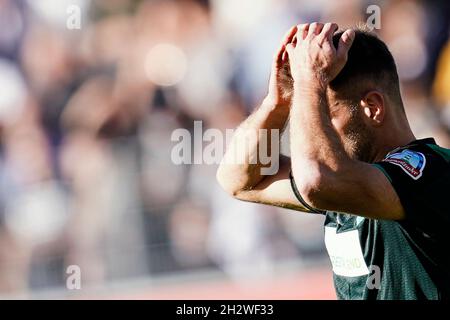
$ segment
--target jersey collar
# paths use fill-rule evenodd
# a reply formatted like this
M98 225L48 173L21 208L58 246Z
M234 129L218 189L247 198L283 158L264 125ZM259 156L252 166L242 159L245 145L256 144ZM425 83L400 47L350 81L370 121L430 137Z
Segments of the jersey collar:
M388 153L384 158L385 158L400 150L413 146L418 145L432 144L435 145L437 144L434 138L430 137L426 138L413 140L412 142L411 142L403 146L398 147L389 152Z

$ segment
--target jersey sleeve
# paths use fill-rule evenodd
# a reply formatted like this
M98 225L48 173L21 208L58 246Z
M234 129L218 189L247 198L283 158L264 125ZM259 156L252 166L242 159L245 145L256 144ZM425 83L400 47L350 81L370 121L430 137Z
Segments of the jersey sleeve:
M405 149L391 154L382 161L374 164L374 166L381 170L391 183L397 194L404 209L406 217L401 223L413 226L429 236L436 236L444 234L446 226L450 223L450 215L449 196L450 186L449 165L439 156L431 152Z

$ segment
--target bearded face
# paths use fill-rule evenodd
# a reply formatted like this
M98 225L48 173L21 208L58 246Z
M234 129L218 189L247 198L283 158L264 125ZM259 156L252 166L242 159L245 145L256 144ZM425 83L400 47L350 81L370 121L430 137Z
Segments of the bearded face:
M361 111L356 104L349 106L344 106L343 109L348 115L344 117L338 118L333 122L336 123L337 129L347 153L352 159L363 161L369 163L373 161L375 142L373 130L364 121L363 116Z

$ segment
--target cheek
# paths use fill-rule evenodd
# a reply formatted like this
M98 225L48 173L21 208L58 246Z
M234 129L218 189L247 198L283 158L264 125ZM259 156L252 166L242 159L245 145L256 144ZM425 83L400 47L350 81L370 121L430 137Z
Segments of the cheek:
M331 121L332 125L338 134L339 136L343 137L348 132L350 125L349 125L351 121L350 117L351 116L346 113L341 112L336 114L332 115Z

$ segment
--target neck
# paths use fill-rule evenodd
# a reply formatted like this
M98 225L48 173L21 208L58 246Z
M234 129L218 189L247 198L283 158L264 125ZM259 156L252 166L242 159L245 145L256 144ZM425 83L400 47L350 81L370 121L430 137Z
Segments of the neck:
M399 147L405 146L416 139L410 127L408 122L406 121L404 125L400 126L393 130L391 128L380 137L380 147L376 150L374 158L374 162L378 162L385 158L386 155L393 150Z

